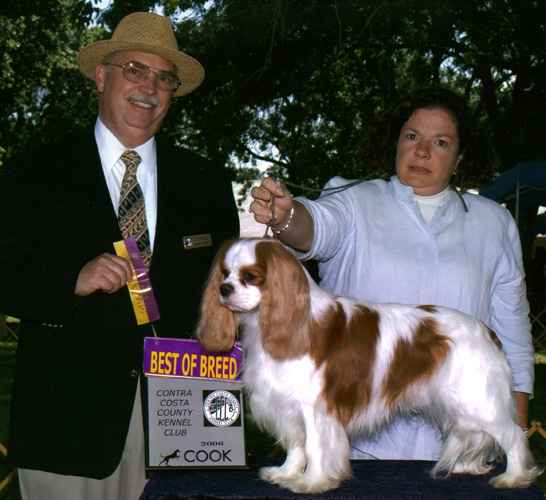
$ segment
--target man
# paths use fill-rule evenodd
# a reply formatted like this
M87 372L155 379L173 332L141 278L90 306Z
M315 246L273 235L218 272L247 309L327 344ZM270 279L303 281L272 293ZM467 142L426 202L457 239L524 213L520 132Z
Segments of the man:
M150 325L138 325L125 283L132 280L129 263L114 253L113 243L127 237L126 229L133 226L147 268L161 318L153 324L159 337L189 337L193 331L202 289L217 248L224 240L239 235L237 211L227 173L192 152L163 145L154 138L173 98L192 91L203 81L204 70L196 60L179 51L169 18L150 13L133 13L122 20L110 39L85 46L78 55L78 66L84 75L94 78L100 95L99 118L93 128L65 141L20 156L5 164L7 172L0 181L0 302L3 311L22 320L12 398L9 459L19 469L23 499L136 499L145 485L143 435L139 375L142 365L143 338L154 334ZM127 188L126 179L133 159L138 187ZM138 222L125 223L126 213L138 213ZM144 204L125 206L127 198Z

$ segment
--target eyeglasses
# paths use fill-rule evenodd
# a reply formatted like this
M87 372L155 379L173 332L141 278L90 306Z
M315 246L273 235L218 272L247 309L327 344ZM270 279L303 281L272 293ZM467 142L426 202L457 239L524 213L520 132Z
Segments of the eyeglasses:
M124 77L129 81L133 83L142 83L147 80L148 76L152 73L154 74L155 83L158 89L166 91L174 91L179 87L180 82L176 74L171 72L161 70L157 68L150 67L141 63L134 61L132 61L122 65L111 63L105 63L105 65L110 65L122 68Z

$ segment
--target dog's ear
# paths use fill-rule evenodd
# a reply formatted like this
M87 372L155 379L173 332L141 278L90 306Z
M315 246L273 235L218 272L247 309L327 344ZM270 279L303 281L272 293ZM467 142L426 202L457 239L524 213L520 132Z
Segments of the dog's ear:
M214 261L204 293L202 298L200 316L196 331L196 336L202 348L209 352L223 352L230 351L233 347L237 334L239 323L239 317L227 308L221 305L219 298L219 289L224 279L221 269L221 263L227 250L232 243L227 243L219 252Z
M256 249L256 256L259 263L265 266L266 272L266 279L262 291L260 306L259 322L262 333L262 342L264 348L272 358L279 360L301 357L309 350L311 334L309 283L301 265L295 256L279 243L272 241L265 241L257 244Z

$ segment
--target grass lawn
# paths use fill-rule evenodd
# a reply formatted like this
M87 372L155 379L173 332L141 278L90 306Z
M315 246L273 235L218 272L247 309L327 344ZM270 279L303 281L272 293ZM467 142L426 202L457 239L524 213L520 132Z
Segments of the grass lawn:
M546 352L542 352L535 355L536 362L535 367L535 397L530 403L530 410L529 425L534 421L541 422L544 429L546 432ZM546 468L546 439L536 431L529 439L530 447L537 464L543 468ZM546 472L544 472L537 480L542 490L546 495Z
M7 447L9 408L10 393L15 365L15 353L16 347L15 343L0 343L0 443ZM535 399L531 401L530 410L530 422L537 421L542 422L546 431L546 353L540 353L535 356L537 360L535 378ZM252 436L247 436L247 450L250 454L263 455L265 450L270 450L274 447L272 440L258 431L247 421L247 429ZM546 440L537 432L530 437L530 446L536 461L541 467L546 467ZM21 500L17 479L15 477L5 489L0 492L0 500ZM9 475L12 469L5 462L4 457L0 452L0 483ZM546 473L537 479L542 489L546 493Z
M8 440L9 405L11 389L15 364L16 343L12 342L8 343L4 342L0 342L0 443L7 448ZM0 493L0 500L19 500L21 499L17 477L15 477ZM0 484L14 470L5 463L5 457L0 451Z

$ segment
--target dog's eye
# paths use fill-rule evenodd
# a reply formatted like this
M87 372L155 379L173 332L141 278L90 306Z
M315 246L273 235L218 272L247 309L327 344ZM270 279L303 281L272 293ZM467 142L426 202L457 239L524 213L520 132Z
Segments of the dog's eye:
M229 276L230 272L227 270L222 270L221 273L224 279L225 279Z
M249 272L245 272L243 275L243 279L248 283L251 283L257 279L257 276Z

